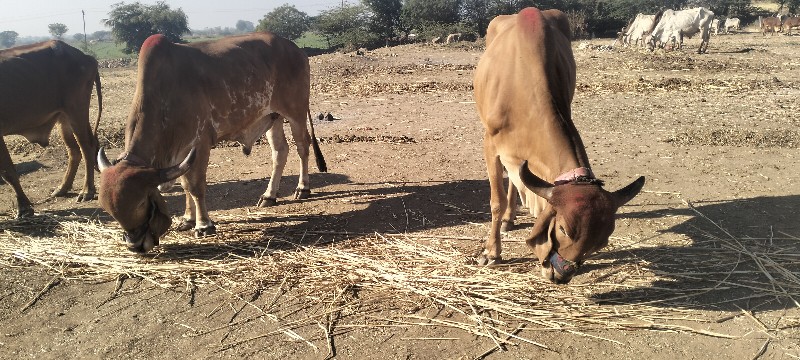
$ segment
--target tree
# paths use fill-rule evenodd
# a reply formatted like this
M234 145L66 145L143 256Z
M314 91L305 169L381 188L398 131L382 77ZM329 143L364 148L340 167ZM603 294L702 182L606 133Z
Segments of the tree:
M14 31L3 31L1 32L0 33L0 47L7 48L9 48L15 45L18 35L18 33Z
M294 40L302 36L303 33L309 29L309 22L307 14L297 9L294 5L284 4L275 9L271 12L265 15L263 19L259 21L259 23L256 29L260 31L270 31L290 40Z
M187 16L180 7L174 11L162 0L153 5L144 5L138 2L127 5L123 2L112 5L112 10L109 14L109 18L103 20L104 24L110 27L116 42L125 44L124 52L129 54L139 51L143 42L151 35L159 33L171 41L180 43L184 42L182 35L189 32Z
M418 27L422 24L430 22L445 24L453 24L457 23L461 20L460 9L466 1L462 0L406 0L402 10L402 22L412 28ZM472 0L473 3L485 3L485 0Z
M54 23L48 25L49 33L54 37L58 39L61 39L62 37L68 30L67 26L61 23Z
M77 42L82 42L84 39L84 34L80 33L75 33L77 34L73 34L72 39Z
M255 27L252 21L238 20L235 26L238 32L242 33L251 32L255 30Z
M368 31L369 15L367 8L361 5L352 5L346 4L343 6L321 12L317 19L317 28L327 40L329 47L335 48L342 47L349 49L375 44L378 40L376 36Z
M372 12L369 22L369 31L379 36L384 39L388 39L394 37L397 32L402 27L401 16L403 5L401 0L362 0L363 4Z

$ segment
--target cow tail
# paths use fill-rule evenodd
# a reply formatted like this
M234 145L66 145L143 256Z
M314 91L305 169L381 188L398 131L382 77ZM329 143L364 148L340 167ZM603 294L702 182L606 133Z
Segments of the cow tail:
M307 110L307 114L309 123L311 139L311 143L315 155L316 163L317 167L320 172L327 172L327 167L326 162L317 141L314 130L313 122L311 117L310 110Z
M93 135L97 146L99 146L98 132L102 111L102 97L101 84L100 75L98 70L95 77L95 86L97 94L98 104L98 113L95 126Z

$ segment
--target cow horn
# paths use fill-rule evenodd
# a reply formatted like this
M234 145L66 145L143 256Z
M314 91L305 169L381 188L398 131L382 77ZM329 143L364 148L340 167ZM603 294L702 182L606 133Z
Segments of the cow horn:
M100 147L100 148L97 155L97 162L99 170L101 173L106 169L112 166L112 165L108 159L103 147Z
M538 177L531 172L528 167L528 162L526 159L521 166L519 171L519 175L526 187L537 195L545 199L549 202L552 196L553 188L554 186L546 181Z
M176 179L181 176L187 172L194 161L196 156L196 148L192 148L192 149L184 160L180 164L167 168L159 170L160 182L162 183L171 181Z
M641 190L645 183L645 176L641 176L636 180L632 182L632 183L621 189L614 192L613 195L618 208L623 205L635 197Z

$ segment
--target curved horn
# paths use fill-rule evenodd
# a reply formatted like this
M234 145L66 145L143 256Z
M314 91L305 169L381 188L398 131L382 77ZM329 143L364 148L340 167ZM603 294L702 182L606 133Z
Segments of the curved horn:
M549 202L552 196L552 191L554 186L546 181L538 177L531 172L528 167L528 162L529 161L525 160L522 165L519 171L520 178L528 189L532 191L539 196L545 199Z
M103 147L100 147L100 148L97 155L97 160L98 168L101 173L106 169L112 166L106 155Z
M180 164L167 168L159 170L159 174L161 183L168 182L176 179L184 174L188 171L195 159L196 155L196 148L192 148L192 149L184 160Z
M621 189L616 191L612 194L618 207L623 205L635 197L640 191L645 183L645 176L641 176L636 180L632 182L632 183Z

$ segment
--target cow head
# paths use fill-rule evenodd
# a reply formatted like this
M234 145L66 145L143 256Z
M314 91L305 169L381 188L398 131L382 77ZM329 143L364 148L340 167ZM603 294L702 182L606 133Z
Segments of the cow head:
M542 265L542 276L556 283L566 283L570 281L583 261L591 254L606 246L615 226L615 214L618 208L636 196L644 185L645 178L641 177L627 186L615 192L608 192L602 188L602 182L596 179L583 177L560 185L552 185L530 172L526 160L520 170L520 177L527 188L548 201L548 205L539 216L530 236L526 242L533 250Z
M110 163L102 147L99 152L97 161L101 174L101 180L99 199L101 207L111 215L120 224L124 231L123 237L130 250L139 253L145 253L149 251L159 243L159 238L166 233L171 224L171 219L166 208L166 204L157 188L158 185L176 179L188 171L195 157L195 152L193 148L183 162L178 165L163 169L152 168L138 161L122 160L114 163Z

